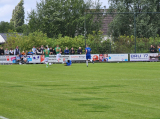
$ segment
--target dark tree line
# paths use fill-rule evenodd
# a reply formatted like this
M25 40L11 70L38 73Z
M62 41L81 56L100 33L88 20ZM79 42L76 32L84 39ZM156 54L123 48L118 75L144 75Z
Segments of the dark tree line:
M146 13L148 12L160 12L160 0L110 0L111 5L110 6L110 12L133 12L131 13L135 12L136 18L136 33L138 37L146 37L148 38L153 36L154 38L158 33L160 36L160 14L158 13L157 14L151 13ZM127 35L129 36L134 35L134 14L116 14L114 20L110 23L109 28L109 30L108 34L113 36L114 37L118 37L121 35Z

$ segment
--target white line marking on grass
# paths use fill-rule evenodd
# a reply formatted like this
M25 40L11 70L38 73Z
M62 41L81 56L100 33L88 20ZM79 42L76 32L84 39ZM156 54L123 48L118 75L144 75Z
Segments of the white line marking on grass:
M5 83L12 84L21 83L25 82L23 83L28 82L60 82L64 81L69 82L67 81L80 82L85 82L90 81L94 82L95 81L95 82L100 80L55 80L57 81L26 81L12 82L1 82L0 80L0 83Z
M1 116L0 115L0 119L8 119L8 118Z
M22 82L56 82L67 81L65 82L70 81L76 81L74 82L81 81L79 82L83 81L81 82L86 81L84 82L89 81L100 81L98 80L58 80L54 81L19 81Z

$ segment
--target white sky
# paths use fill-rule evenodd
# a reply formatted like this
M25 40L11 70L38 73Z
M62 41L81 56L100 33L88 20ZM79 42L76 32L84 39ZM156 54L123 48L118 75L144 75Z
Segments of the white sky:
M3 21L10 22L10 20L12 16L12 12L15 7L20 1L21 0L0 0L0 21ZM31 9L35 9L36 7L36 2L40 2L42 0L24 0L25 16L26 19L27 17L27 12L30 13ZM107 9L109 7L108 2L108 0L100 0L101 4L102 2L102 7L105 6L106 6Z

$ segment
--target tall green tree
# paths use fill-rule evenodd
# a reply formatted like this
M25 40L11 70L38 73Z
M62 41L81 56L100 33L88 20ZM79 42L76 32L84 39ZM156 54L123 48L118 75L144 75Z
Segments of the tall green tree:
M110 12L127 12L131 13L135 12L136 22L136 33L138 37L148 37L155 36L158 34L160 34L160 14L156 13L158 14L148 13L151 12L160 12L160 0L110 0L111 5L110 8ZM121 35L134 35L134 14L117 14L115 15L114 16L114 20L111 22L109 26L109 30L108 34L114 36L114 37L118 37Z
M14 26L16 28L22 26L24 24L24 20L25 16L23 15L25 14L24 9L24 5L23 7L24 3L24 0L21 0L15 8L12 13L12 19L10 21Z
M13 25L7 22L1 21L0 24L0 33L8 33L9 30L14 30L14 29Z
M33 32L39 29L40 30L44 33L47 33L47 36L50 37L55 37L59 35L57 34L62 34L62 36L69 36L73 37L76 35L84 34L84 24L85 18L86 16L86 24L88 28L86 33L92 33L92 31L99 29L101 28L100 22L97 22L97 24L94 23L95 15L91 14L88 14L85 16L85 12L93 12L88 10L93 6L92 2L93 4L92 0L88 0L87 2L84 2L84 0L43 0L39 3L37 3L37 9L30 12L28 16L29 22L29 27L31 32ZM98 11L100 8L100 4L97 4L96 9L94 12ZM98 16L97 19L99 18Z

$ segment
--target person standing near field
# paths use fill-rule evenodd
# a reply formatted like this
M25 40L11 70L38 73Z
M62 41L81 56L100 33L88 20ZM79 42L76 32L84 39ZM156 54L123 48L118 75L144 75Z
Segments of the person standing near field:
M89 48L87 44L85 49L86 53L86 64L88 68L88 60L90 60L94 65L94 63L91 58L91 54L90 53L92 52L90 46Z
M44 49L43 53L45 56L46 69L47 67L48 69L48 63L50 51L46 48L48 47L45 47L45 51Z
M160 45L157 46L158 50L157 50L160 54Z
M58 61L59 62L61 54L61 50L59 46L58 44L57 47L55 49L56 55L57 53L56 58Z

